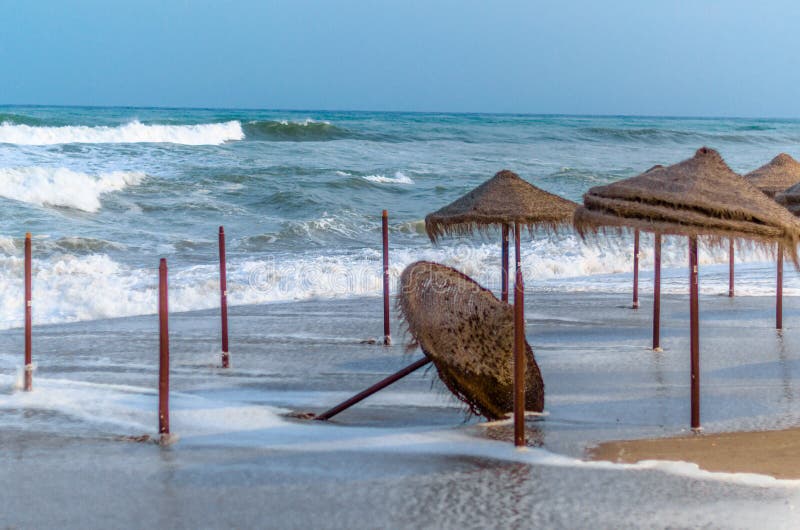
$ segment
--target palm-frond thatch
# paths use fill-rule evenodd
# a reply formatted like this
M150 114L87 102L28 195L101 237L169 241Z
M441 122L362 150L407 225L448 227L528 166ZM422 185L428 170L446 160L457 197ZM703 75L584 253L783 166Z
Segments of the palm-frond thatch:
M466 235L493 225L508 224L512 226L517 223L530 229L539 226L555 229L568 224L577 205L571 201L540 189L522 179L512 171L503 170L467 194L448 205L426 216L425 225L428 235L434 243L442 235Z
M414 340L435 366L442 381L456 396L467 404L472 412L490 419L500 419L513 410L513 357L514 335L513 308L509 305L500 301L489 291L464 274L450 267L428 261L419 261L408 266L402 273L398 303L403 317ZM526 341L526 377L525 410L542 412L544 404L544 387L539 368Z
M800 182L800 163L792 157L784 152L775 157L768 163L753 171L743 176L772 199L778 194Z
M797 244L800 237L800 221L742 177L729 168L717 151L705 147L698 150L694 157L668 167L653 168L637 176L607 185L592 188L584 196L584 205L576 210L573 221L575 227L581 235L610 229L615 230L630 228L670 235L700 236L715 244L727 239L740 239L770 246L776 242L781 243L797 265Z

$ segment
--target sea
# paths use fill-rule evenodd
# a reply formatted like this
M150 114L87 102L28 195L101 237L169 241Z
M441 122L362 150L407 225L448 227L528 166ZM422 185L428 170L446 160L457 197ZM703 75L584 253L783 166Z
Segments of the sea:
M499 287L499 236L491 234L431 243L424 231L424 216L451 202L503 169L510 169L540 188L578 202L589 188L638 174L655 164L671 164L690 157L701 145L718 149L735 172L748 172L783 151L799 156L800 121L782 120L292 111L65 107L0 107L0 210L4 220L0 242L0 327L22 325L21 260L25 232L33 234L35 321L53 323L154 313L158 258L167 258L171 276L171 307L178 311L210 308L218 304L217 227L226 228L231 305L380 294L381 290L381 210L389 210L392 287L405 266L418 259L429 259L453 265L488 287ZM584 242L571 231L526 238L522 251L526 285L545 290L629 291L632 249L629 237ZM738 294L765 294L774 288L771 269L754 268L752 281L742 282ZM685 241L669 241L664 250L664 268L685 268ZM727 258L727 249L701 251L701 264L722 264ZM725 279L718 273L701 283L708 292L718 289ZM742 252L741 263L769 262L769 256ZM647 238L643 242L642 268L652 265ZM667 278L666 290L684 290L683 273L674 287ZM796 293L800 285L787 277L786 294Z
M485 424L445 390L431 368L420 370L327 422L300 419L305 412L319 413L418 359L392 304L392 346L382 346L382 283L381 212L388 210L391 290L407 265L422 258L452 265L494 291L500 289L500 234L494 231L430 242L423 219L506 168L546 191L580 202L587 189L689 158L703 145L717 149L735 172L747 173L783 151L800 158L800 120L203 109L0 106L0 509L0 527L27 528L529 528L797 528L800 482L746 474L707 473L686 462L646 462L628 465L587 461L587 448L601 441L689 434L688 260L686 238L665 237L663 253L662 352L651 350L652 237L642 234L639 310L631 309L633 243L631 233L583 240L572 231L523 233L521 249L526 292L526 332L545 381L545 412L527 419L528 449L512 448L509 423ZM735 298L728 295L728 248L700 246L701 410L704 432L793 427L800 423L800 326L800 283L791 263L784 264L784 330L774 329L775 260L765 248L736 247ZM156 313L159 259L169 263L171 424L177 443L157 446L158 323ZM33 392L23 392L23 244L26 232L33 236ZM232 367L220 369L218 232L222 225L226 236Z

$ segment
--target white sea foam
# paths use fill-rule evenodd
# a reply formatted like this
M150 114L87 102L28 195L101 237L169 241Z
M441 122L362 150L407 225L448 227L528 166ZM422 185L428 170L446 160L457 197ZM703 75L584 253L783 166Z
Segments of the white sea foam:
M409 177L403 173L399 171L394 173L394 177L389 177L380 174L368 175L361 177L368 181L376 183L397 184L408 184L406 185L414 184L414 181Z
M57 253L34 261L34 318L37 323L67 322L156 313L157 270L131 267L100 253L85 255ZM376 248L356 252L332 254L295 253L260 259L228 258L229 303L233 305L266 303L309 299L380 295L382 287L381 254ZM523 261L527 291L544 291L628 293L631 289L631 249L623 242L606 244L601 248L584 245L575 235L563 235L523 245ZM456 267L496 293L499 289L500 275L499 245L487 244L390 249L390 287L396 293L400 274L407 265L421 259L436 261ZM216 264L171 268L170 305L175 312L218 307L218 273ZM8 287L0 291L0 328L19 327L22 323L22 262L20 250L11 240L0 240L0 282ZM744 250L737 255L737 296L774 295L774 265L765 254ZM685 243L677 239L665 241L663 249L662 293L683 294L688 292ZM708 294L727 292L727 250L701 249L701 292ZM652 266L651 255L643 238L641 289L648 293L653 274L646 269ZM800 276L790 273L788 264L784 290L785 296L800 296Z
M63 126L59 127L23 125L6 122L0 123L0 143L24 145L41 145L79 143L169 143L189 145L218 145L227 141L242 140L245 136L239 121L230 121L222 123L211 123L191 125L171 125L143 124L138 121L133 121L123 125L111 127L107 126Z
M306 118L302 120L278 120L280 124L285 126L290 124L293 125L307 126L315 124L331 125L331 122L324 120L315 120L310 118ZM258 123L256 122L250 122L253 123Z
M121 190L128 186L137 185L145 178L145 174L140 172L127 172L117 171L92 175L63 168L31 167L0 168L0 196L32 204L68 207L90 212L97 212L101 206L100 199L103 194Z

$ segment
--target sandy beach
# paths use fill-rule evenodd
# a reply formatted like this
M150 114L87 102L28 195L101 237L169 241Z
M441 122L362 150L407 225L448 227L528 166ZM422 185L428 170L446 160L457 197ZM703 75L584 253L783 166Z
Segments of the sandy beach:
M681 461L695 463L703 470L728 473L750 473L768 475L779 479L800 480L800 428L771 431L737 432L705 434L696 434L682 437L606 442L588 451L589 457L595 460L632 463L649 460Z

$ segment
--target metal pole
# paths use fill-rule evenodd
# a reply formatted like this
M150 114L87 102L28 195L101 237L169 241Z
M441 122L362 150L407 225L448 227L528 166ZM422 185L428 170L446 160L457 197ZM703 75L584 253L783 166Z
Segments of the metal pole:
M221 360L222 368L229 368L228 322L227 293L226 260L225 235L223 226L219 226L219 249L220 271L220 286L221 308L221 341L222 353Z
M691 236L689 240L690 291L690 331L691 365L691 429L700 429L700 394L699 339L699 314L698 291L698 263L697 240L695 236Z
M639 230L634 230L634 255L633 286L633 300L632 309L639 309L639 297L638 293L639 279L639 265L640 243L640 234Z
M660 342L660 304L661 282L661 234L657 233L654 236L654 290L653 294L654 298L653 303L653 351L661 351Z
M159 433L163 436L168 436L170 432L169 423L169 345L168 322L168 295L167 272L167 260L161 257L159 271L159 326L160 348L159 377Z
M426 356L392 375L371 386L365 390L319 415L314 417L314 419L323 421L327 420L349 408L384 388L408 375L423 366L427 365L430 361Z
M508 302L509 298L509 225L504 223L502 226L502 257L501 292L501 300L504 302Z
M25 307L25 340L24 391L32 391L32 372L33 368L32 363L32 278L31 234L26 232L24 247L24 285Z
M782 329L782 298L783 276L783 246L779 242L777 250L777 261L776 304L776 329Z
M382 231L383 253L383 305L384 327L384 345L391 345L390 329L389 296L389 260L388 237L388 214L387 210L382 210Z
M729 255L729 290L728 297L734 297L734 240L732 239L730 240Z
M514 408L514 442L517 447L525 446L525 426L524 422L525 402L525 334L524 305L524 286L521 268L520 245L520 224L515 222L516 273L514 295L514 390L513 402Z

